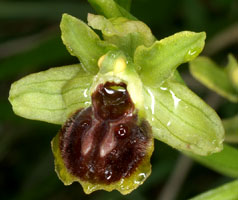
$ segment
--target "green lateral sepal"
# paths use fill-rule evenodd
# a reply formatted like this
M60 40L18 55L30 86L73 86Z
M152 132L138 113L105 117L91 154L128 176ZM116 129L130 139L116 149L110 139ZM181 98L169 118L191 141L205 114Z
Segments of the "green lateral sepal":
M144 86L145 106L147 117L152 127L153 133L155 138L164 142L177 149L190 151L196 154L203 155L208 155L222 150L223 146L222 144L224 139L224 130L220 119L212 108L211 108L196 95L184 85L170 81L167 81L158 88Z
M58 124L63 124L67 118L65 114L66 106L64 100L62 96L62 89L66 83L79 73L84 71L83 70L80 64L61 67L57 67L41 72L32 74L25 77L19 80L12 84L9 95L9 101L11 102L14 112L18 115L25 118L36 120L44 121L49 123Z

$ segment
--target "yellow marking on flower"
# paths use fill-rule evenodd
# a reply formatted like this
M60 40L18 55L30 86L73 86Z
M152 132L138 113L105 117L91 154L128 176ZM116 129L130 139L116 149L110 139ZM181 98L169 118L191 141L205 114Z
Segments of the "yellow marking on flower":
M104 54L103 56L101 56L98 60L98 67L101 68L103 60L104 60L105 56Z
M119 73L124 71L126 67L126 63L124 59L122 58L118 58L115 63L114 68L114 73Z

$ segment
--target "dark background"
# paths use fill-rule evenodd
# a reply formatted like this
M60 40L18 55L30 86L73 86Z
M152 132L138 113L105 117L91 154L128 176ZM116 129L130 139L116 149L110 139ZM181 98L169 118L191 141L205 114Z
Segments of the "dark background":
M68 64L77 63L77 59L69 55L61 41L59 26L62 13L66 12L86 21L87 12L94 12L86 1L74 0L61 1L57 0L34 0L29 1L15 0L0 0L0 199L34 200L47 199L53 200L76 199L84 200L88 199L107 200L111 199L115 200L119 199L128 200L162 199L166 190L176 193L176 199L186 199L230 180L229 178L218 174L196 163L181 156L179 152L160 142L156 141L155 149L152 159L152 174L145 183L129 195L123 196L117 191L110 192L98 191L86 196L77 182L69 186L64 186L54 171L53 155L51 151L50 142L60 127L52 124L24 119L15 115L7 99L11 83L28 74L54 67ZM237 59L238 51L238 0L232 0L138 0L133 0L131 8L132 14L149 25L157 38L161 39L174 33L185 30L198 31L206 31L207 35L206 46L203 54L209 56L221 65L227 65L227 53L233 53ZM238 105L229 102L210 91L193 79L189 73L187 63L178 68L190 88L198 94L217 110L218 114L223 118L231 117L238 112ZM182 165L182 176L176 179L173 187L167 183L174 178L174 173L180 170ZM173 191L177 187L178 191Z

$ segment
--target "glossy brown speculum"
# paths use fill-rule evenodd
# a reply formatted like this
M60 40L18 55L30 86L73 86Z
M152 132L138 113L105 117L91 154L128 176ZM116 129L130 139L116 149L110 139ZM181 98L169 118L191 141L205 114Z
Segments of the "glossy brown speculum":
M143 160L147 152L147 147L151 140L151 133L150 128L147 122L143 121L138 125L137 115L133 104L128 92L127 92L125 84L108 83L98 86L92 97L92 106L82 110L77 111L66 123L63 127L60 133L60 151L66 167L70 173L84 181L88 181L92 183L101 183L108 184L129 176L135 171L137 167Z

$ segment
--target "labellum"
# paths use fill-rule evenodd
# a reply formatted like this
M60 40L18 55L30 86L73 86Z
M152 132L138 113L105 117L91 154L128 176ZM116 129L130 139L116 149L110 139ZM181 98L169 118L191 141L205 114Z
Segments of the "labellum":
M104 85L100 84L92 96L92 102L93 106L76 112L66 123L63 127L60 134L60 150L65 164L70 173L83 180L95 183L104 183L108 184L130 176L145 157L148 145L151 145L152 136L150 128L147 122L143 121L137 126L137 115L132 102L124 84L117 84L108 82Z
M153 147L153 142L151 128L149 124L144 120L139 120L135 107L126 88L126 84L122 83L117 84L113 82L107 82L104 84L99 84L92 95L92 106L76 111L67 121L59 133L59 143L60 155L68 173L80 180L93 184L106 185L110 186L125 179L129 179L134 174L132 182L138 182L132 187L136 187L143 182L150 172L150 167L149 160ZM137 173L139 165L144 163L149 166L147 171L141 171ZM122 187L118 189L123 193Z

